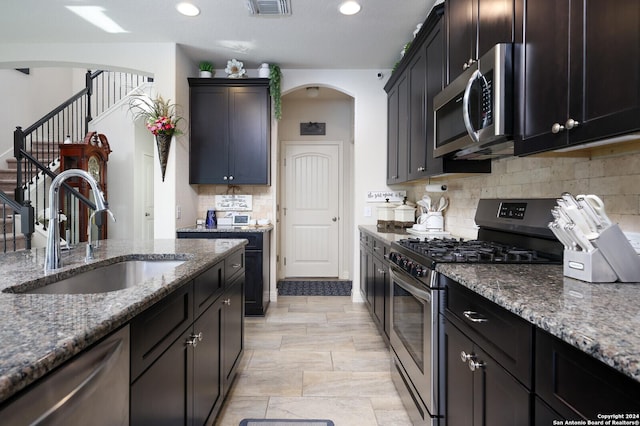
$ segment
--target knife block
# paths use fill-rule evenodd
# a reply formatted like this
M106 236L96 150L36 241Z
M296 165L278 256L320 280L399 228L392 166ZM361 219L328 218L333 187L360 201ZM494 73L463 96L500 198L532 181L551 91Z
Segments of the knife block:
M564 250L564 275L573 278L589 282L631 282L640 283L640 257L635 251L618 225L614 224L602 231L599 236L591 241L595 249L589 252L568 250Z

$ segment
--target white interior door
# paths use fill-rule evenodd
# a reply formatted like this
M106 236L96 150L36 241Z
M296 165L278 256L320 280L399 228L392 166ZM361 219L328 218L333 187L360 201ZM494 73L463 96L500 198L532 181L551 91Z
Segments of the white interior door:
M153 155L145 153L143 156L144 180L143 184L144 192L144 205L143 234L143 239L154 239L154 187L153 183L154 175L154 170Z
M337 142L309 143L301 142L285 142L283 163L285 180L285 193L283 205L283 215L285 238L285 254L283 264L285 277L339 277L340 230L341 170L341 144Z

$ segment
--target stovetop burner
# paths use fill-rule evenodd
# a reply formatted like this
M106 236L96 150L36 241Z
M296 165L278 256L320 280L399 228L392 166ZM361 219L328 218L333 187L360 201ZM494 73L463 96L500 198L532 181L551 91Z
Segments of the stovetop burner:
M409 238L398 241L399 245L433 262L460 263L551 263L551 260L538 254L536 250L517 247L499 243L477 240L471 240L467 241L448 238L444 239L418 240Z

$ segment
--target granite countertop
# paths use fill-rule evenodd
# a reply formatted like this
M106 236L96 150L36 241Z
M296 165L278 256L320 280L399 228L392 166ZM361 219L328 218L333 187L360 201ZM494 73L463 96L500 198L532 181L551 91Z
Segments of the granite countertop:
M180 228L175 232L209 232L213 233L230 232L249 232L264 233L273 230L273 225L259 226L218 226L215 228L207 228L205 227L199 228L196 225L188 227Z
M409 238L414 236L406 232L406 230L399 228L389 232L382 232L378 229L376 225L359 225L358 228L359 230L367 232L375 237L384 241L390 243L403 239Z
M471 265L441 263L437 265L436 270L475 292L494 302L562 340L640 382L640 284L628 283L589 283L565 277L562 265Z
M177 239L140 241L103 240L95 251L95 259L87 264L84 259L86 245L82 244L62 254L63 268L51 273L44 274L45 249L36 249L0 255L0 317L2 324L0 331L0 403L122 325L232 252L241 249L248 241L241 239ZM26 282L52 282L72 275L80 269L87 270L124 260L137 258L154 260L173 259L187 260L173 270L134 287L112 292L95 294L18 294L1 292L9 287Z
M435 268L439 272L573 346L640 382L640 292L640 283L590 283L565 277L562 265L508 265L439 263ZM390 243L409 236L401 234L380 233L375 226L362 226L358 228L370 233L375 237Z

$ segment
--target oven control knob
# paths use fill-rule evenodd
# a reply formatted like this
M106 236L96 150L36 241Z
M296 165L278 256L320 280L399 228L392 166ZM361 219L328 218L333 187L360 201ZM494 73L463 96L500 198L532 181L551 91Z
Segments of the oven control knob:
M415 267L415 271L414 275L417 277L423 277L425 272L423 267L418 265L418 266Z

